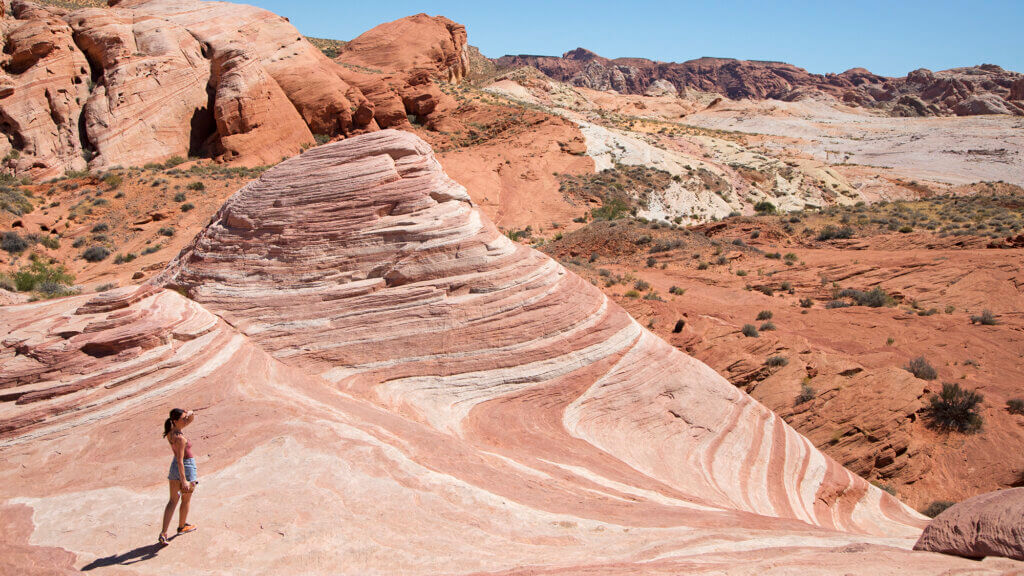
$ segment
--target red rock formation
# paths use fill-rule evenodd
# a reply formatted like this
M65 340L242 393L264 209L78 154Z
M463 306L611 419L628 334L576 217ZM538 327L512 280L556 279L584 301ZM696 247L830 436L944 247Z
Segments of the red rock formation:
M924 520L820 453L772 413L701 364L653 336L588 283L532 249L509 241L472 206L463 189L444 175L425 143L410 134L387 130L316 148L269 171L231 198L206 230L148 287L0 308L0 422L0 459L0 505L32 508L31 548L27 549L24 528L0 538L65 566L56 545L75 554L74 567L91 569L119 561L156 522L169 451L157 432L162 413L176 405L200 409L191 433L203 480L193 513L227 545L216 554L218 563L235 571L441 573L563 572L653 573L790 570L802 573L891 572L926 574L957 568L993 573L1015 567L1007 560L978 564L907 550ZM171 550L130 566L142 574L161 574L208 562L209 539L177 538ZM168 281L195 299L158 288Z
M80 170L86 168L79 130L79 117L88 97L90 80L89 63L75 45L71 29L59 16L58 12L43 9L22 0L13 0L13 18L6 17L1 21L5 45L0 64L4 70L0 77L0 129L7 138L0 138L0 153L17 173L30 173L45 178L62 175L66 170Z
M988 556L1001 556L1024 561L1024 488L1014 488L976 496L953 506L936 517L925 529L913 549L938 552L972 558L982 558Z
M337 60L350 64L379 69L408 71L425 70L442 79L453 82L462 80L468 74L469 64L467 33L465 27L442 16L430 16L422 13L379 25L354 39L345 46Z
M70 12L54 8L41 8L25 0L13 0L13 11L0 20L6 48L0 64L0 130L8 137L0 140L0 153L17 173L40 177L60 176L68 170L93 169L161 162L173 156L209 155L250 165L276 162L313 144L313 134L348 135L378 129L376 109L386 127L407 123L402 98L386 79L353 72L338 65L302 37L284 18L254 7L196 0L126 0L112 3L112 8L88 8ZM449 43L465 46L465 29L450 22ZM431 92L416 101L429 100L435 107L443 96ZM404 73L395 83L414 92ZM458 58L451 63L453 76L460 70Z
M839 74L812 74L801 68L783 62L753 61L706 57L681 63L666 63L637 58L606 59L580 47L559 57L522 55L501 57L495 61L501 67L533 66L557 80L588 88L644 95L656 81L669 81L680 93L687 89L719 93L734 99L746 98L792 100L815 91L826 93L850 104L896 109L895 115L948 113L967 114L1003 113L1008 114L1024 114L1024 109L1006 102L1013 99L1012 87L1022 76L993 65L954 69L936 73L923 69L913 71L906 78L889 78L875 75L862 68L855 68ZM924 102L924 107L897 106L896 102L902 96L911 96ZM985 104L971 103L953 109L970 98L981 98Z

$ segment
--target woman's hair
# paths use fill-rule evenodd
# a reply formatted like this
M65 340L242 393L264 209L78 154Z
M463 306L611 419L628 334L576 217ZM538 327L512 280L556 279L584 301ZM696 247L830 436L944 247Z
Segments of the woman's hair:
M166 419L164 425L164 431L163 436L165 437L171 432L172 426L172 422L178 420L185 414L185 410L179 408L175 408L170 411L169 418Z

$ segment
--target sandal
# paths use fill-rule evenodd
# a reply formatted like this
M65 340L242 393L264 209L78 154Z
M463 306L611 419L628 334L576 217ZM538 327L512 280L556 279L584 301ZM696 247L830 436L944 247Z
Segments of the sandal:
M158 544L164 546L165 546L169 544L168 538L165 534L161 534L158 539Z
M183 534L191 532L196 530L198 528L194 525L186 523L186 524L177 528L177 534Z

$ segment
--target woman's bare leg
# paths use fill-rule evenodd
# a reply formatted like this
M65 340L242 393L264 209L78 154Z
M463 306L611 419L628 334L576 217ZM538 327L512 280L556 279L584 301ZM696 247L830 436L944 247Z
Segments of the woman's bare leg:
M180 484L178 480L169 480L169 485L170 495L164 511L161 535L166 535L170 525L175 509L177 506L179 498Z
M185 526L189 510L192 493L186 492L181 494L181 502L179 514L179 528Z

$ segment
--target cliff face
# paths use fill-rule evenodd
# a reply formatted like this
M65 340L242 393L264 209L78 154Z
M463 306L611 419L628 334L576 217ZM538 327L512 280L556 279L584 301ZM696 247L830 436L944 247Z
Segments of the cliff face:
M428 76L457 81L465 76L468 65L465 28L444 18L419 15L375 28L352 43L344 57L367 66L391 66L402 72L400 79L365 73L330 60L283 18L255 7L197 0L122 0L107 8L85 8L72 11L15 0L0 22L5 49L0 61L0 132L0 155L14 173L42 179L58 176L69 170L102 169L164 161L172 157L207 156L248 165L271 164L314 144L314 135L348 136L391 126L407 125L407 113L427 118L442 97Z
M165 470L168 450L156 431L164 412L177 405L199 408L199 419L190 430L203 472L195 518L232 543L217 560L239 571L275 570L332 574L339 570L435 573L517 570L576 572L595 563L612 567L609 573L634 573L654 563L667 574L701 566L742 566L750 574L784 566L806 573L899 568L902 573L924 574L968 563L908 549L924 524L921 517L825 456L771 412L703 365L652 335L591 285L533 249L509 241L473 206L462 188L444 175L427 144L409 133L387 130L316 148L281 164L238 192L163 274L145 286L0 309L1 457L13 464L0 470L0 505L6 518L34 517L4 533L0 544L41 565L95 567L138 543L138 533L155 519L154 479ZM203 541L185 536L173 543L185 556L162 554L132 568L148 575L202 559ZM80 530L68 529L80 512L67 502L86 502L99 520ZM997 562L976 569L1007 569Z
M802 98L810 91L819 91L854 105L884 108L896 115L975 114L994 113L1024 115L1024 105L1014 102L1022 98L1012 88L1024 75L989 65L935 72L924 69L917 70L902 78L891 78L875 75L860 67L839 74L813 75L802 68L781 62L751 61L720 58L702 58L679 63L657 62L639 58L606 59L581 47L557 57L524 55L506 56L495 60L500 67L532 66L557 80L588 88L634 94L645 94L659 81L669 82L679 93L688 89L722 94L733 99L770 99L789 100Z

